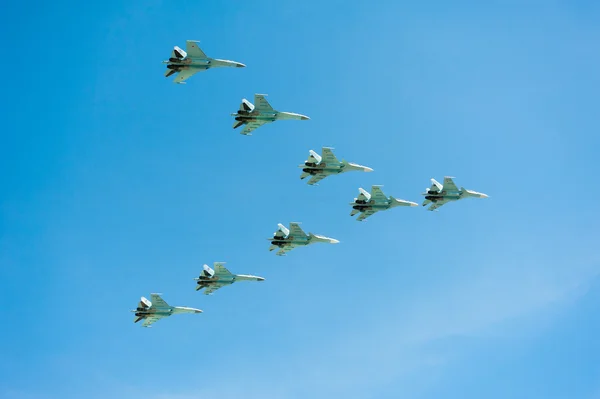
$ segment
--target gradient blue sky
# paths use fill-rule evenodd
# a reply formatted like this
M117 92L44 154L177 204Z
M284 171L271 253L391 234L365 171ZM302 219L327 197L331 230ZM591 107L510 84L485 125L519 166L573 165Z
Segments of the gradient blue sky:
M600 327L599 180L600 2L594 1L432 1L426 2L290 1L204 2L195 1L59 2L13 2L4 6L0 18L4 45L0 183L0 298L3 312L0 333L0 399L97 398L189 399L194 398L450 398L463 399L600 398ZM430 214L420 207L395 209L359 223L347 215L358 187L383 183L386 194L418 202L431 177L456 176L456 184L492 195L489 200L464 200ZM246 69L221 69L198 74L181 87L164 78L162 60L187 39L199 40L207 55L244 62ZM267 93L275 108L310 115L308 122L288 121L267 125L248 138L231 129L231 112L255 93ZM298 164L321 146L334 146L339 157L373 167L376 172L332 177L313 188L300 181ZM302 221L304 229L341 239L340 245L314 245L278 258L266 249L277 222ZM226 287L208 298L194 291L194 280L204 263L224 260L233 272L263 275L267 282ZM203 308L204 314L175 316L146 330L132 323L131 309L149 292L161 292L170 304Z

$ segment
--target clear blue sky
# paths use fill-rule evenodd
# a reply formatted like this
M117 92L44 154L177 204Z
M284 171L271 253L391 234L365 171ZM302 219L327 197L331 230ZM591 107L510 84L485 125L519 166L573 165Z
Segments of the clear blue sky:
M13 2L4 6L0 19L4 47L0 179L0 399L90 398L207 399L249 398L600 399L600 324L599 183L600 3L596 1L460 1L398 2L320 1L230 1L62 2ZM358 188L382 183L386 194L418 202L431 177L456 176L456 184L491 195L491 199L460 201L431 214L422 208L397 208L359 223L348 215ZM162 60L187 39L199 40L207 55L246 63L246 69L216 69L193 76L184 87L164 78ZM264 126L247 138L232 129L231 112L256 93L267 93L274 108L310 115L310 122L285 121ZM305 185L297 165L322 146L334 146L339 157L375 168L374 174L353 173L326 179L317 188ZM279 257L268 251L268 241L278 222L302 221L304 229L340 239L340 245L316 245ZM174 316L146 330L134 323L130 309L151 292L161 292L170 304L203 308L204 314ZM225 260L231 271L265 276L265 283L240 283L207 297L193 290L202 264Z

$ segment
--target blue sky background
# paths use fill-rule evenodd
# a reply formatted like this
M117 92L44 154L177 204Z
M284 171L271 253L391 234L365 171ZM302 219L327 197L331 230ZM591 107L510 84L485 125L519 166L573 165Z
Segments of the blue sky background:
M172 2L59 2L18 2L4 5L0 18L4 46L0 181L0 298L3 312L0 333L0 397L6 399L89 398L432 398L579 398L600 399L600 273L598 94L600 90L600 4L596 1L430 1L425 3L332 1ZM420 208L397 208L359 223L347 215L358 188L383 183L385 194L418 202L431 177L438 179L455 175L457 185L490 194L491 198L450 204L433 214ZM246 63L246 69L217 69L198 74L181 87L164 78L162 60L187 39L197 39L207 55ZM310 115L310 122L285 121L264 126L248 138L231 129L231 112L256 93L267 93L274 108ZM339 157L375 168L374 174L348 173L311 187L297 177L309 150L323 146L334 146ZM338 238L340 245L314 245L277 258L266 241L280 222L301 221L305 230ZM146 330L133 323L130 309L151 292L161 292L171 305L200 307L204 314L175 316ZM263 275L267 282L235 284L207 297L194 291L194 280L203 264L224 260L233 272Z

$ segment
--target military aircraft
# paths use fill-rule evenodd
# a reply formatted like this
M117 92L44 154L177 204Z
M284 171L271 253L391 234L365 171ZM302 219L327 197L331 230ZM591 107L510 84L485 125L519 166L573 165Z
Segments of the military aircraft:
M145 320L142 324L143 327L150 327L155 322L163 318L174 314L187 313L202 313L202 310L185 307L176 307L168 305L161 297L159 294L151 293L151 301L142 296L137 308L137 309L131 311L135 313L134 323L136 323L143 319Z
M319 242L335 244L339 243L339 241L335 239L310 233L306 234L300 227L298 223L291 222L288 230L283 224L278 224L278 230L275 232L273 237L268 239L272 242L269 251L273 251L274 249L279 248L279 250L276 255L282 256L293 249L299 246L304 246Z
M217 67L246 67L241 63L229 60L215 59L209 57L202 51L198 45L199 41L188 40L186 43L186 52L177 46L175 46L170 58L162 63L167 64L167 70L164 77L169 77L176 73L180 73L174 80L175 83L184 84L184 81L198 72Z
M431 180L432 184L431 188L426 189L424 193L425 199L422 205L423 206L433 203L428 209L429 211L433 211L445 204L451 201L455 201L469 197L482 198L488 198L488 195L463 188L458 189L451 177L445 176L442 185L433 178Z
M228 269L224 267L224 262L214 262L214 270L207 265L203 265L203 270L199 277L194 279L197 281L196 291L206 287L204 294L209 295L223 286L232 284L237 281L264 281L264 278L251 275L240 275L232 274Z
M397 199L391 196L387 197L381 189L381 186L373 185L370 194L362 188L359 188L359 195L351 204L353 209L349 216L353 216L360 212L360 214L357 219L358 221L362 221L377 212L400 206L418 206L418 204L413 202Z
M243 99L238 112L230 115L235 116L235 121L232 127L235 129L242 125L246 125L240 134L251 135L252 131L265 124L280 120L306 120L311 119L307 116L289 112L281 112L274 109L272 107L265 98L266 94L255 94L254 99L254 105L246 99Z
M300 176L300 179L304 179L309 176L311 176L307 183L310 185L314 185L324 178L330 175L351 171L358 171L371 172L374 170L368 167L345 161L346 160L339 161L336 156L332 153L333 148L327 147L322 147L322 156L318 155L315 151L311 150L309 152L310 155L303 165L299 165L303 172Z

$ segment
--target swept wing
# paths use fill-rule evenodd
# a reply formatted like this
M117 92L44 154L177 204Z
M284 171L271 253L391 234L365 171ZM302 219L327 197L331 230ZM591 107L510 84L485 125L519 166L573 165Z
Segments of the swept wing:
M187 40L186 42L186 46L187 56L195 58L208 58L204 52L200 49L199 44L198 46L199 41Z
M329 175L325 174L326 173L319 173L317 174L312 176L311 179L309 179L307 183L310 185L314 185Z
M181 83L197 73L198 72L203 71L206 69L198 68L191 68L187 67L189 68L182 69L174 80L175 83Z
M382 192L381 188L376 186L373 186L371 192L371 198L375 200L377 202L389 202L389 200L386 195Z
M298 223L292 222L290 224L290 229L289 227L290 232L289 235L295 237L306 237L307 235L301 228Z
M339 164L340 162L333 153L331 148L326 147L322 147L322 161L326 163L327 164Z
M429 211L433 211L447 203L448 201L444 199L434 202L427 210Z
M210 284L205 288L204 293L205 295L209 295L220 288L221 288L227 284L216 282Z
M264 94L255 94L254 99L255 110L257 110L262 113L265 112L272 112L276 111L273 108L266 99Z
M458 192L459 190L458 188L450 177L445 177L443 183L443 190L447 192Z
M171 307L159 296L161 295L155 294L151 294L151 297L152 307L167 307L165 308Z
M158 315L148 315L144 320L142 324L142 327L148 327L152 324L161 319L165 317L166 316Z
M249 122L248 122L244 128L240 133L244 135L251 135L251 132L263 125L269 122L261 120L254 120Z
M377 212L377 211L371 208L368 208L358 216L357 221L362 221L368 217L371 216Z

